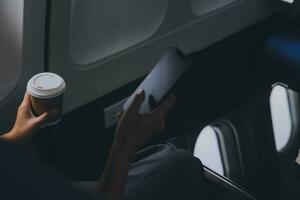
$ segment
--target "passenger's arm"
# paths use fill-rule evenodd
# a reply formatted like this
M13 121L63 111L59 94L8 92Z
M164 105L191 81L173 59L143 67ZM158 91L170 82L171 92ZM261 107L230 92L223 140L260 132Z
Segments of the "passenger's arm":
M175 103L175 97L171 96L166 100L156 109L152 113L146 114L139 114L139 109L145 98L144 92L140 92L136 97L126 113L122 117L116 131L115 139L111 149L110 155L102 176L99 182L98 189L99 199L112 200L118 200L122 199L123 192L125 185L129 164L133 157L137 149L155 135L164 129L165 125L164 119L166 114Z
M35 134L42 125L44 125L49 115L49 113L45 113L38 117L34 116L33 111L32 113L30 97L26 92L24 98L18 109L16 120L14 126L11 131L1 136L4 139L11 142L18 143L22 143L30 141Z

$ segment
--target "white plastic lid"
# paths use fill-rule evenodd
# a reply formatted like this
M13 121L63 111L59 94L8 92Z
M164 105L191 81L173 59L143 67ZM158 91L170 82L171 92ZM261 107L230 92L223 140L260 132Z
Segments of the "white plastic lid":
M53 73L47 72L43 72L45 73L40 73L32 77L29 81L27 85L27 92L31 95L38 98L52 98L58 96L64 92L66 88L66 86L65 81L58 75Z

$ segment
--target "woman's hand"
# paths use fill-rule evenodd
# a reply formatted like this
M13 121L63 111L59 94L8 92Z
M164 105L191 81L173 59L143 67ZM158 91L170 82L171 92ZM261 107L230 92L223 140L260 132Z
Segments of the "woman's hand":
M144 144L148 141L158 133L165 129L165 116L170 109L172 108L175 103L175 97L172 95L168 98L153 111L151 113L141 114L139 112L141 106L145 99L145 93L146 92L142 91L136 95L132 103L128 109L123 115L120 120L120 121L116 130L116 137L115 142L117 145L125 147L127 151L129 149L133 154L137 148Z
M35 134L42 125L44 125L49 115L49 113L45 113L41 115L38 117L34 116L34 115L31 108L31 102L29 94L25 93L24 99L18 109L16 120L13 129L8 133L3 135L2 138L6 139L6 140L18 143L21 143L29 141Z
M116 200L122 199L124 189L129 167L129 164L137 149L155 135L164 129L165 125L164 119L167 112L171 109L175 102L175 97L171 96L167 99L151 113L145 114L139 114L140 107L145 98L145 94L143 91L136 95L132 103L126 112L121 116L120 121L116 130L116 134L114 142L111 149L110 154L98 186L97 189L97 195L99 195L99 199Z

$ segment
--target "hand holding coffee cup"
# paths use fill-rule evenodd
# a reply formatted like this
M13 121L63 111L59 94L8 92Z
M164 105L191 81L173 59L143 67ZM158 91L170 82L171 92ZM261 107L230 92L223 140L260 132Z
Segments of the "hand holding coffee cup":
M61 120L63 109L63 97L66 86L65 81L58 75L53 73L47 72L43 72L45 73L40 73L32 77L29 81L27 85L27 91L30 95L33 111L36 116L39 116L46 112L50 112L54 110L57 111L47 119L47 125L53 125L57 123Z

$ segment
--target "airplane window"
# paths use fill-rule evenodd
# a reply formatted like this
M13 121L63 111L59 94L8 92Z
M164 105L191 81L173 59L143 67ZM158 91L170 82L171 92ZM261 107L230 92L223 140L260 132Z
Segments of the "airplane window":
M23 16L24 0L13 1L11 0L1 0L0 3L0 51L0 88L0 102L7 97L16 85L18 81L21 74L22 68L22 60L23 24Z
M76 0L72 0L69 48L71 58L76 64L85 65L105 58L135 45L151 37L158 29L164 20L168 5L168 0L154 0L150 1L146 0L136 0L122 1L114 0L104 1L92 0L88 1Z
M275 143L277 151L281 151L285 148L289 141L292 135L292 118L288 93L288 89L280 85L275 85L271 91L270 100L271 113Z
M224 7L234 2L240 1L238 0L191 0L191 9L194 15L204 15L219 9Z
M210 126L206 126L206 127L202 129L196 141L194 149L194 156L198 158L202 161L203 165L209 168L219 174L224 176L224 168L221 155L220 147L218 139L217 133L214 128L214 127Z
M294 0L281 0L284 2L291 3L291 4L294 3Z

